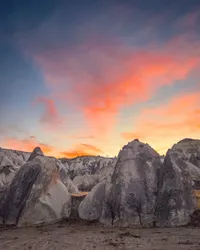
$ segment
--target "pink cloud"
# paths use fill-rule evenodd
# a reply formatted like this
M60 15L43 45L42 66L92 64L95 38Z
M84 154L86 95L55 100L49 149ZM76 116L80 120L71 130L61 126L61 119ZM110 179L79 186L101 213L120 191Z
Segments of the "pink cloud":
M144 49L136 50L122 45L104 44L91 44L82 46L73 54L67 50L54 51L50 54L43 54L35 56L35 59L42 68L46 81L48 85L59 99L76 107L82 111L88 123L92 128L96 127L98 131L104 132L115 124L117 115L120 109L131 104L148 100L160 87L173 84L177 80L183 80L195 67L199 66L200 45L195 42L189 44L183 37L172 38L162 49L151 48L151 50Z
M87 22L80 25L72 34L77 39L75 45L61 42L61 46L51 49L46 48L38 50L30 41L34 37L38 45L37 38L44 34L54 23L53 30L57 28L54 22L58 17L56 16L37 30L26 40L29 45L29 52L43 72L46 83L54 99L67 107L71 107L76 112L81 112L87 122L89 133L95 135L104 136L109 133L117 122L118 115L120 111L128 106L151 99L156 94L159 89L165 86L173 85L176 80L185 80L193 70L200 67L200 46L198 34L193 31L180 32L175 36L160 44L146 40L149 36L157 38L156 30L161 22L166 25L167 13L162 13L147 20L143 21L141 13L139 13L142 30L136 31L136 35L146 41L147 46L126 45L121 38L111 39L109 34L104 36L95 31L104 19L109 20L109 15L116 20L116 30L121 30L120 25L128 23L127 22L133 13L124 4L124 8L117 8L112 11L108 10L102 16L98 16L92 24ZM60 120L58 113L50 107L51 104L45 100L41 102L46 105L46 110L43 115L42 122L48 122L53 121L54 124L58 124ZM196 25L198 18L198 12L193 12L174 23L174 27L185 27L186 23L190 26ZM133 37L128 37L127 42L134 41ZM133 14L139 14L136 9ZM120 20L118 23L119 15L121 14ZM70 41L74 39L74 37L70 37ZM66 38L60 34L61 38ZM78 40L79 36L83 39ZM87 30L86 34L83 32Z
M41 104L44 106L44 110L42 115L41 117L41 121L46 127L51 128L56 128L62 124L63 124L63 119L56 108L55 102L53 100L46 97L40 97L35 100L35 104Z

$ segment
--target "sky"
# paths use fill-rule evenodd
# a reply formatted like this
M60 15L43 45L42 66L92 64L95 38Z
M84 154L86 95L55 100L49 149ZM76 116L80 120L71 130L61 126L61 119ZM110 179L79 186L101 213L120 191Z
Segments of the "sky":
M57 157L75 157L79 155L90 155L117 156L120 149L126 144L136 138L150 145L161 154L165 154L168 148L183 138L200 138L200 0L100 0L68 1L60 0L36 1L25 0L10 0L1 2L0 13L0 147L29 151L39 145L45 154Z

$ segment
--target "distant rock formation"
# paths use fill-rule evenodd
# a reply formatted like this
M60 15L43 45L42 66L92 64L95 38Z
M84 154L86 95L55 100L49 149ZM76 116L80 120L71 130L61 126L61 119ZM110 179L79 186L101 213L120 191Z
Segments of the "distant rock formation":
M109 158L98 156L82 156L71 159L69 159L63 158L59 159L62 164L64 165L68 172L70 179L72 179L73 180L76 176L91 175L101 174L106 171L107 167L113 164L116 160L115 158Z
M35 157L40 156L44 156L44 155L41 149L39 148L41 147L36 147L30 155L29 159L28 160L28 161L32 161Z

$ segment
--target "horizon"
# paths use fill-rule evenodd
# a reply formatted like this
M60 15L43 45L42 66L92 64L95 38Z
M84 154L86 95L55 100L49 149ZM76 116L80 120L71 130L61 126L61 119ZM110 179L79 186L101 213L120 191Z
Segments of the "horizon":
M113 0L79 1L71 3L60 0L48 0L48 5L40 1L28 2L11 0L9 4L5 2L0 11L0 53L0 144L2 148L32 152L35 147L40 147L45 155L61 158L74 158L78 156L97 155L115 157L123 146L136 138L143 142L147 143L161 155L165 154L174 144L185 138L191 138L200 139L200 25L200 0L183 1L157 0L150 2L146 0L126 1Z
M57 159L70 159L68 160L75 159L81 157L94 157L111 158L117 158L119 153L123 148L123 147L127 145L129 143L134 142L132 141L138 140L138 141L148 145L152 148L149 144L139 140L137 138L130 141L126 143L119 151L116 155L113 156L109 155L88 155L90 154L84 155L78 155L70 157L56 156L58 157L51 155L46 155L49 157L53 157ZM0 151L2 149L4 150L8 150L22 152L31 154L35 148L39 147L38 146L37 146L31 151L27 151L19 150L12 148L6 148L0 147ZM173 146L185 140L191 140L195 141L200 139L192 138L184 138L177 142L174 142ZM160 154L159 152L155 151L158 153L159 153L160 157L165 157L167 153L166 151L166 154ZM44 153L45 156L45 154L39 146L40 150ZM168 148L167 151L170 149L172 148ZM155 150L154 147L153 149Z

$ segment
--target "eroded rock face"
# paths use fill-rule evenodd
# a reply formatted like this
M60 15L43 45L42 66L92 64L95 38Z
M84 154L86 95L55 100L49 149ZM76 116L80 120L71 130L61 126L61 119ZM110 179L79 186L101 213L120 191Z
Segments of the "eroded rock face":
M79 217L84 220L95 221L100 220L102 215L104 202L105 198L105 182L103 182L98 184L92 189L92 190L80 204L78 209Z
M94 187L79 207L79 211L80 217L90 220L93 219L97 219L106 224L110 223L123 226L131 225L138 226L136 225L151 226L155 219L155 207L157 191L157 171L159 170L161 163L159 154L148 145L135 140L123 147L118 156L114 171L109 182L103 182Z
M30 155L30 153L21 151L6 149L0 148L0 155L2 155L3 153L4 157L3 158L7 157L12 163L13 165L17 167L21 167L28 159Z
M8 157L4 152L0 152L0 188L2 188L4 186L8 186L12 180L14 176L18 169L14 164L12 160L8 158Z
M200 140L190 139L186 138L188 139L183 139L173 146L171 150L178 152L182 155L182 158L183 160L191 162L192 164L200 168Z
M123 147L118 156L118 159L115 168L114 172L111 178L111 190L108 194L106 198L108 200L108 204L114 202L115 211L115 215L111 216L113 220L113 223L126 226L130 225L137 226L143 226L148 227L153 225L155 218L155 208L157 192L158 176L158 172L161 166L160 155L153 149L149 145L142 143L138 140L134 140ZM109 206L110 205L106 206L106 210L110 210ZM107 217L105 212L105 214L105 220Z
M29 225L43 223L53 222L63 218L69 218L71 211L71 198L74 194L78 195L73 201L73 214L72 218L79 218L92 221L96 220L109 225L150 227L155 225L160 226L178 226L185 225L189 222L190 216L196 208L196 200L193 190L200 186L200 140L184 139L173 146L168 152L165 158L161 156L148 145L136 140L129 143L122 148L117 158L93 157L94 156L79 157L72 159L58 159L51 157L45 157L40 149L36 148L31 154L24 152L0 149L0 223L20 225ZM91 191L85 198L79 195L79 189L82 191ZM71 181L70 176L75 179ZM77 206L79 215L77 213Z
M56 159L55 162L56 160L56 165L58 166L60 177L60 179L65 186L67 187L68 191L71 194L80 192L79 191L78 187L72 182L72 181L69 177L68 171L67 170L60 161Z
M0 215L4 224L9 225L27 225L57 221L62 218L69 217L71 205L71 198L65 185L61 182L58 168L54 162L46 157L42 156L37 156L31 161L29 161L21 167L14 177L0 205Z
M169 227L187 225L190 220L190 216L194 211L197 207L196 198L194 194L192 183L191 173L191 169L188 168L188 165L184 157L181 156L182 152L173 149L168 151L163 164L161 171L159 189L157 200L157 225L160 226L171 226Z

